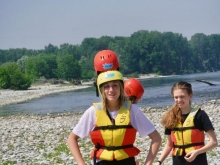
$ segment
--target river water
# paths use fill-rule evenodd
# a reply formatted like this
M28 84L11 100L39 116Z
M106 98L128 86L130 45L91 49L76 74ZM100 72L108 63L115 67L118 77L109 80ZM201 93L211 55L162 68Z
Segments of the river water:
M157 77L153 78L139 79L142 84L143 84L145 91L141 101L137 104L141 107L158 107L171 106L173 103L173 99L171 96L170 91L173 84L178 81L187 81L191 83L193 88L194 95L192 101L193 102L199 105L206 100L216 99L220 99L220 72L212 72L210 73L189 74L183 75L179 75L163 77ZM92 103L100 101L100 98L95 96L95 89L91 84L91 87L85 89L75 90L76 91L58 93L49 95L18 104L7 105L0 108L0 116L15 114L22 114L20 113L29 114L43 114L52 113L73 112L77 112L86 110ZM217 85L211 86L205 83L199 82L195 79L204 80Z

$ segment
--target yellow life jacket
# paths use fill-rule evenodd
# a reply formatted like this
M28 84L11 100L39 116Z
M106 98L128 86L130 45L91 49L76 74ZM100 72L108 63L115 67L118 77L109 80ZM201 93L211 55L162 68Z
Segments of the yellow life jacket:
M189 153L190 151L198 149L204 146L204 131L201 131L195 127L194 123L194 119L196 114L200 109L192 109L186 119L183 124L180 122L178 123L174 129L172 129L171 134L171 139L173 143L173 147L172 154L174 156L180 156L184 154L184 152L185 150L185 153Z
M91 157L95 159L106 160L110 161L115 160L120 160L124 159L138 155L140 151L139 149L133 146L133 144L135 141L136 133L136 129L133 128L130 122L130 107L131 103L126 101L124 105L120 107L118 114L115 119L114 123L112 123L108 115L107 114L106 110L103 109L103 107L102 103L95 103L93 104L96 110L96 122L94 130L90 132L90 136L92 141L95 146L96 147L92 150Z

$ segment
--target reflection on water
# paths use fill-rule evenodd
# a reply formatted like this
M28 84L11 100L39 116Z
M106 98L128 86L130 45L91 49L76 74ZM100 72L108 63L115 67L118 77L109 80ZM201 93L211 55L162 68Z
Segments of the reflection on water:
M206 73L196 74L182 75L163 77L152 78L146 79L139 79L145 88L145 92L141 101L138 103L140 107L158 107L169 106L173 104L173 100L170 93L171 88L174 83L181 80L190 82L192 85L194 94L193 101L199 104L205 100L216 99L220 99L220 72L216 72L212 73ZM87 109L94 102L100 101L100 97L96 97L95 89L92 85L90 88L83 89L70 92L66 92L53 94L22 103L0 107L0 115L5 115L21 113L34 114L59 113L70 111L83 111ZM211 86L205 83L199 82L195 79L205 80L217 85L215 86Z

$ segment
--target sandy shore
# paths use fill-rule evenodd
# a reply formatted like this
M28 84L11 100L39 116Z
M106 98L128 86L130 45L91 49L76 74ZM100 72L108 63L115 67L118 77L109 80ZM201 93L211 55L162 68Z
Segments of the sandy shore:
M61 92L67 91L71 91L75 90L89 87L89 84L91 87L91 83L85 83L81 85L77 85L63 84L53 85L48 83L46 84L37 85L33 85L27 90L0 90L0 106L11 104L14 104L30 100L34 98L38 98L45 95Z

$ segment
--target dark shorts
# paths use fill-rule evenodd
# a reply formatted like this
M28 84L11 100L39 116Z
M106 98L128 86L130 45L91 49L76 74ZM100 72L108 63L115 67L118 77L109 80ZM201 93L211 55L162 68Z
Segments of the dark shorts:
M202 153L204 154L199 154L195 159L195 160L191 162L187 162L184 157L185 156L173 156L173 165L208 165L206 154L207 153Z
M125 159L118 161L115 160L111 161L106 161L104 160L97 163L95 164L100 165L136 165L135 160L135 158L133 157Z

